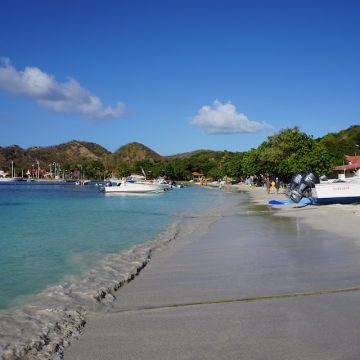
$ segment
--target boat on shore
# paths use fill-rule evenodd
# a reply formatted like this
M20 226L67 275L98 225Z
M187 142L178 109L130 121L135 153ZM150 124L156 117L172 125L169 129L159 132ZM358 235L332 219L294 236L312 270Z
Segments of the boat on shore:
M315 188L312 188L312 198L313 203L318 204L323 204L340 203L344 204L355 203L360 203L360 181L338 181L336 182L323 183L315 184Z
M298 203L304 198L309 198L313 204L330 204L339 203L343 204L356 203L360 203L360 182L357 177L351 178L344 180L330 180L320 181L320 178L315 174L310 172L305 174L295 174L291 183L288 189L288 196L293 202Z
M118 183L100 187L99 191L106 193L136 193L140 194L149 193L159 193L164 191L164 187L160 184L155 183L151 184L147 183L129 182L125 180L118 181Z
M303 198L297 203L295 202L290 199L279 200L279 199L270 200L268 203L272 208L277 209L284 208L282 209L288 208L286 209L293 208L299 208L307 206L312 204L313 203L311 199L307 198Z

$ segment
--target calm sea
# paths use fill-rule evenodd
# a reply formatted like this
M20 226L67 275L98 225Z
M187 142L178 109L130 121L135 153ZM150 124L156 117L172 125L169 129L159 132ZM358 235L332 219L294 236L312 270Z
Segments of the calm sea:
M109 255L156 238L163 231L182 213L189 211L198 211L216 203L223 196L221 192L193 186L177 189L160 194L139 196L109 196L99 192L96 187L78 187L74 185L52 184L17 183L10 185L0 184L0 310L8 309L30 299L50 286L59 284L70 276L83 274L90 271L100 260Z

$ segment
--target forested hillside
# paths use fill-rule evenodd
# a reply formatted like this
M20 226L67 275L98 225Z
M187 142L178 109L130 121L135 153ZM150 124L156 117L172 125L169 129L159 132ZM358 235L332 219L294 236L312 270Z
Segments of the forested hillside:
M151 149L142 144L134 142L121 147L113 153L95 143L74 140L63 144L47 147L35 147L24 149L18 146L0 147L0 168L10 168L13 163L18 175L24 170L36 166L45 169L50 168L55 162L64 175L73 173L80 170L84 176L92 178L102 178L115 173L118 176L124 176L134 172L140 173L141 166L151 176L165 176L175 179L191 179L191 173L195 171L203 173L206 177L217 179L226 176L239 179L252 175L268 174L281 177L286 180L290 179L293 173L303 171L314 171L320 174L329 174L334 166L343 163L346 155L359 154L360 136L360 125L356 125L336 133L330 133L321 138L315 139L310 135L303 132L297 127L282 130L271 136L256 148L245 152L237 152L202 150L169 156L162 156Z

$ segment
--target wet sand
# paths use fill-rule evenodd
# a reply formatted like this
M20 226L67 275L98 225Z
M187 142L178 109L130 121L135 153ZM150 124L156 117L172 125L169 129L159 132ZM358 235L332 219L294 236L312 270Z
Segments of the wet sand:
M285 206L282 210L280 207L273 212L277 216L283 216L297 218L304 224L310 225L313 229L328 231L339 236L345 236L360 240L357 230L356 224L360 221L360 204L329 204L331 205L307 206L302 208L288 209ZM277 195L274 189L272 189L270 194L267 194L264 188L259 188L257 187L251 188L241 185L236 188L248 193L254 202L265 205L268 204L268 201L274 199L286 199L282 189Z
M358 336L360 329L360 316L358 312L360 297L360 247L357 228L359 211L357 207L344 208L337 206L318 208L309 207L288 211L270 211L266 205L268 199L283 195L267 195L264 190L239 188L248 192L252 200L248 200L248 194L230 194L226 196L222 215L208 227L202 227L198 232L180 236L152 260L134 281L119 290L110 312L103 314L90 314L80 340L74 341L64 354L64 360L87 359L212 359L358 359L360 351Z

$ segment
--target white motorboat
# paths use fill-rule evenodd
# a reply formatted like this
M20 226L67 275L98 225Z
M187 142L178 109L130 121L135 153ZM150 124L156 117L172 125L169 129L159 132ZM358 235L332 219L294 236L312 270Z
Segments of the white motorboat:
M75 181L75 185L79 186L83 186L88 185L92 182L89 180L77 180L79 181Z
M2 170L0 170L0 182L12 182L17 181L17 178L13 177L9 177L5 176L8 175Z
M353 203L360 202L360 181L338 181L336 182L332 182L316 184L314 188L312 188L312 199L313 203L318 204L343 203Z
M17 178L15 177L14 164L12 160L11 164L12 164L11 172L11 176L9 177L7 177L8 173L3 170L0 169L0 182L13 182L17 181Z
M288 188L288 196L293 202L298 203L305 197L310 199L313 204L329 204L340 203L344 204L355 203L360 203L360 181L355 180L354 178L343 180L329 180L321 181L315 173L309 172L304 174L299 173L294 175L291 183Z
M127 180L129 183L133 183L147 185L157 185L163 190L170 190L172 189L172 185L163 178L160 177L156 179L152 180L143 179L137 180L131 177L131 178Z
M152 183L154 184L145 183L129 182L125 181L121 181L117 183L117 184L109 186L104 186L100 188L100 191L107 193L140 193L138 194L147 193L156 193L163 192L164 190L163 186L160 184Z
M163 178L159 177L161 178L158 178L155 182L155 184L159 185L161 185L159 186L163 188L163 190L170 190L172 189L172 185L167 181Z
M6 183L10 182L14 182L18 180L15 178L4 177L0 177L0 182L4 182Z

